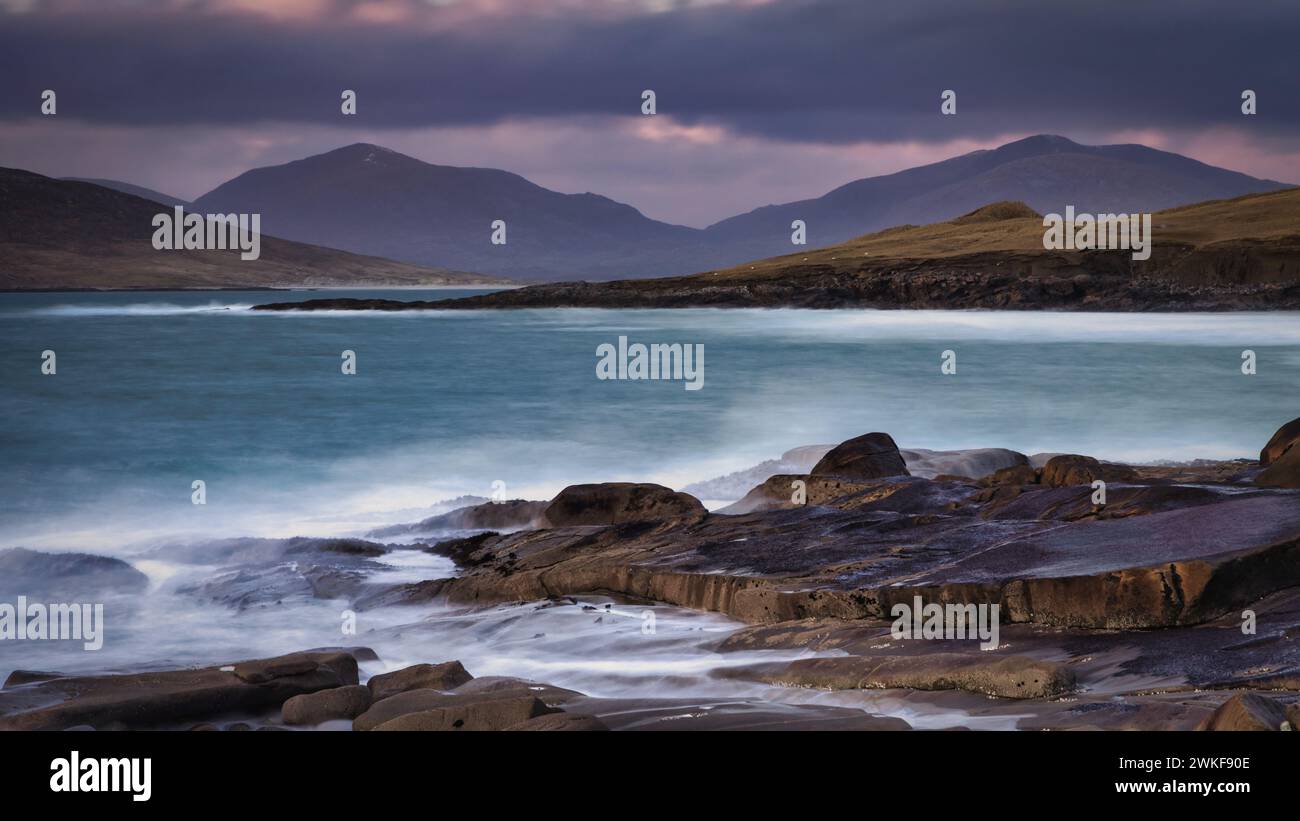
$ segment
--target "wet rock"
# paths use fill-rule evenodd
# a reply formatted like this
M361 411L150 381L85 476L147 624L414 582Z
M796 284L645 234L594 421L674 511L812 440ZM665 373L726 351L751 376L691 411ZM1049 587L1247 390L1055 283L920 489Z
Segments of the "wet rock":
M473 676L467 672L459 661L449 661L438 664L419 664L395 671L374 676L369 680L367 685L376 702L407 691L424 689L441 690L452 690L472 680Z
M292 697L282 705L282 718L285 724L294 725L313 725L332 720L352 720L367 710L372 702L371 692L367 687L358 685L349 685Z
M548 506L549 502L518 500L488 502L455 510L425 519L417 523L391 526L371 531L368 535L375 538L388 538L433 533L467 530L513 531L533 527Z
M1278 457L1263 471L1256 476L1255 481L1257 485L1293 489L1300 488L1300 447L1292 446Z
M1293 448L1296 443L1300 441L1300 417L1285 424L1275 432L1260 453L1259 461L1262 466L1268 466L1279 459L1284 453Z
M934 690L956 689L1005 698L1053 698L1071 691L1075 684L1075 676L1062 664L1015 655L933 652L917 656L875 655L801 659L789 662L722 669L720 677L760 681L772 684L837 690L899 688Z
M594 716L569 713L552 713L539 716L505 728L509 731L608 731L609 727Z
M814 467L810 473L814 476L834 476L852 480L873 479L908 474L907 466L894 441L888 434L876 432L863 435L846 441L838 445L825 455Z
M710 480L695 483L682 487L682 491L703 500L736 500L744 496L749 490L775 476L792 474L805 475L834 445L810 445L791 449L782 454L779 459L767 460L753 467Z
M22 548L12 548L0 551L0 594L10 599L18 596L55 598L59 601L68 601L111 593L132 594L143 592L149 586L147 577L126 562L115 558L82 553L45 553Z
M449 696L443 703L430 709L403 713L374 727L375 731L485 731L502 730L536 717L556 712L534 696L512 696L494 698L462 697Z
M147 728L206 718L235 711L253 712L279 706L294 696L357 683L357 662L347 653L302 653L206 668L116 675L68 677L48 680L0 692L0 729L55 730L83 723L99 728L121 724L128 728Z
M583 695L578 692L531 680L504 676L489 676L474 679L456 688L452 693L459 696L491 694L495 696L502 694L519 695L530 695L541 699L550 707L564 704Z
M64 677L63 673L26 670L13 670L6 679L3 685L5 689L48 680Z
M1015 451L1001 448L981 448L947 451L938 451L923 449L901 449L900 453L911 475L934 479L944 475L980 479L1000 470L1028 465L1028 456Z
M1203 724L1199 729L1214 731L1274 731L1283 729L1283 724L1288 722L1286 707L1278 701L1256 693L1243 693L1234 696L1222 704Z
M1133 480L1137 475L1136 471L1128 466L1102 462L1092 457L1069 454L1055 456L1048 460L1042 467L1040 482L1045 486L1058 487L1081 485L1088 485L1097 480L1109 482L1119 482Z
M696 498L656 484L640 483L600 483L568 486L554 498L543 514L543 523L550 528L584 525L606 525L637 522L648 522L677 519L698 520L707 515L707 511Z
M1039 480L1039 474L1037 470L1026 463L1000 469L980 479L978 484L983 487L1019 486L1037 484Z

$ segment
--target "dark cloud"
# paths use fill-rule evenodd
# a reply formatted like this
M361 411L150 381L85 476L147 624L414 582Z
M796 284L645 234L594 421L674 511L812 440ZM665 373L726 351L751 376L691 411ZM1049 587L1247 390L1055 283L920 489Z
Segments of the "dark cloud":
M137 5L67 13L0 14L0 120L33 117L43 88L57 89L61 115L106 125L235 125L274 121L341 125L339 90L352 87L360 93L360 121L372 128L478 125L517 119L638 113L642 88L657 91L660 110L685 123L719 123L753 136L809 142L975 138L1010 132L1068 132L1156 128L1180 130L1242 125L1238 96L1245 87L1260 93L1260 113L1249 125L1262 136L1300 133L1300 74L1294 54L1300 38L1300 7L1291 0L1234 3L1178 0L1155 2L866 2L862 0L811 0L760 5L716 5L659 13L606 15L580 9L564 15L527 13L438 28L409 24L346 26L335 21L155 10ZM958 91L958 117L939 116L939 92L948 87Z

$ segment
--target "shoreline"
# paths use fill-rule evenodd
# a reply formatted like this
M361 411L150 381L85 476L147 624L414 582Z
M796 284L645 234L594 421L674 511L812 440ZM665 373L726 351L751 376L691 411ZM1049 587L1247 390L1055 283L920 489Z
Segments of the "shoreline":
M1280 427L1255 460L1198 460L1182 465L1123 465L1071 454L1025 456L1010 450L900 451L887 434L871 433L831 446L808 446L726 508L707 512L696 497L658 485L620 482L569 486L551 500L474 503L418 522L376 528L356 538L278 539L276 549L311 578L331 579L326 598L344 598L361 619L410 609L410 624L358 637L350 648L319 648L270 659L152 674L74 675L17 671L0 693L0 728L57 729L86 725L102 729L277 728L446 730L453 719L479 729L635 729L670 721L675 729L839 728L1193 729L1248 724L1257 716L1300 716L1300 652L1288 638L1300 629L1300 418ZM568 684L475 674L449 655L397 670L368 644L397 638L404 660L430 641L401 640L436 608L452 607L471 623L499 617L536 641L575 615L628 624L623 663L640 662L636 639L648 608L665 604L742 623L706 642L716 660L698 681L729 687L776 687L783 696L717 698L707 688L596 697ZM993 650L978 636L895 636L897 607L916 601L992 610ZM365 586L348 576L394 548L394 537L412 539L407 546L456 563L455 576ZM241 572L201 588L215 602L276 601L278 588L260 589L274 567L234 565ZM563 658L543 655L523 660L555 666ZM1250 633L1241 628L1243 610L1252 614ZM410 687L380 692L395 679ZM911 722L894 715L904 703Z

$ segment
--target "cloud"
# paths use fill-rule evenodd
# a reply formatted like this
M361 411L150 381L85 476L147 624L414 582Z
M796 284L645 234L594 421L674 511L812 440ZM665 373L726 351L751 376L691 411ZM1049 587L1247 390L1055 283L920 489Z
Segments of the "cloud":
M787 140L822 142L988 137L1008 130L1039 132L1132 128L1188 129L1242 124L1238 96L1245 87L1260 92L1260 115L1250 123L1258 133L1295 134L1300 126L1300 75L1287 57L1300 39L1300 8L1289 2L1253 2L1230 8L1204 0L1060 5L1023 0L994 4L938 0L883 5L852 0L793 0L789 2L668 3L624 0L281 0L174 0L151 6L112 0L91 3L61 0L8 16L0 30L1 119L31 116L45 87L59 90L61 111L88 121L119 124L225 125L270 121L338 125L340 90L357 89L364 127L462 126L570 116L611 116L638 111L642 89L656 90L660 109L685 126L724 126L732 132ZM948 87L958 91L958 116L939 116L939 93Z

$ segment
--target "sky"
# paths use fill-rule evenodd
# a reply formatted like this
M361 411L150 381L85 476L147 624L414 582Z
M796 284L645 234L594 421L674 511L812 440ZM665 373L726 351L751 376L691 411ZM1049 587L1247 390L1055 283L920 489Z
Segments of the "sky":
M191 199L253 167L283 163L355 142L374 142L432 163L507 168L555 191L599 193L634 206L655 219L698 227L763 205L817 196L851 180L891 172L1039 133L1056 133L1086 144L1138 142L1265 178L1300 184L1300 4L1292 0L1167 0L1073 3L1006 0L236 0L0 0L0 164L50 175L113 178ZM357 115L340 112L343 89L357 91ZM57 114L40 114L43 90L57 91ZM1256 91L1258 114L1241 114L1244 89ZM956 115L942 115L940 95L956 91ZM656 92L657 113L642 115L642 91Z

